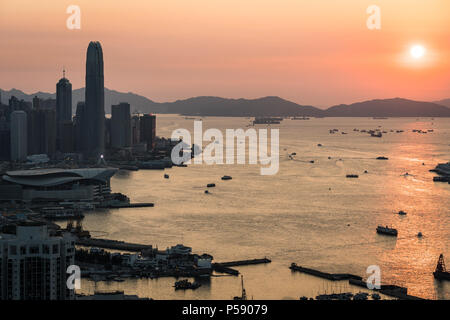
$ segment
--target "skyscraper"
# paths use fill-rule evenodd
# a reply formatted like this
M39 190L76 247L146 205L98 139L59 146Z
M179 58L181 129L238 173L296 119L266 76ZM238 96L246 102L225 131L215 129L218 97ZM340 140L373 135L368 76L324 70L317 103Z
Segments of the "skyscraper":
M104 93L104 88L103 57L102 48L99 42L90 42L87 51L86 68L85 103L86 107L87 135L87 156L93 157L97 157L104 152L105 126Z
M10 131L11 139L11 161L24 161L27 156L27 114L23 111L15 111L11 113L11 127Z
M63 78L59 80L56 86L56 113L57 139L57 146L58 150L62 151L62 146L65 142L61 140L62 138L62 126L72 120L72 86L69 80L65 76L65 69L63 72Z
M130 104L121 102L119 105L112 105L111 110L111 130L110 128L111 136L111 146L114 148L122 148L131 146L131 123Z
M142 142L146 142L147 144L147 150L150 151L154 149L156 140L155 141L156 123L156 115L146 114L140 117L140 141Z

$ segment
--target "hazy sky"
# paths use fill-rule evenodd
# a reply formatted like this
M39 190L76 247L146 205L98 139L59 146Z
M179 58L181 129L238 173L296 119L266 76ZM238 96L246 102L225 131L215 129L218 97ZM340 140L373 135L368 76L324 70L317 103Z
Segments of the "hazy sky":
M99 40L103 48L105 68L105 86L111 89L142 94L155 101L168 101L202 95L254 98L262 96L275 95L303 104L323 106L375 98L401 97L424 100L435 100L450 97L450 0L204 0L0 0L0 89L18 88L28 93L39 91L54 92L64 65L74 89L84 86L86 52L89 41ZM369 30L365 24L369 15L365 11L372 3L381 7L381 30ZM69 5L78 5L81 10L81 30L69 30L66 26L67 15L66 10ZM425 57L414 60L408 52L413 44L423 45L426 49Z

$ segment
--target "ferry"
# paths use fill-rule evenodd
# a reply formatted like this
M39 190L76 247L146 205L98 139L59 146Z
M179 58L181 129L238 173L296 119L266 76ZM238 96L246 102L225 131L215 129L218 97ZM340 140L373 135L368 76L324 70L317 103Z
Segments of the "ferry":
M280 124L283 119L282 118L274 117L256 117L253 121L253 125L258 124Z
M175 289L176 290L183 289L181 290L191 289L195 290L201 286L201 284L197 282L192 282L194 283L189 282L187 279L183 279L185 280L176 281L174 285Z
M384 227L382 226L378 226L376 230L378 232L376 233L387 235L396 236L398 235L398 231L397 230L393 228L389 228L388 226Z

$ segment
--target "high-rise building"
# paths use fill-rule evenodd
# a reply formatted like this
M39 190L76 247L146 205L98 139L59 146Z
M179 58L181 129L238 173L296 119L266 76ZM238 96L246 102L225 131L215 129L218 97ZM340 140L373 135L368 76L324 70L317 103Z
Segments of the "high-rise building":
M75 114L73 126L74 126L75 150L77 152L85 154L87 153L87 142L88 138L87 134L88 132L87 125L88 125L86 117L86 107L85 102L82 101L77 103L76 114Z
M28 146L27 150L29 155L38 154L47 154L50 158L56 153L56 140L57 134L55 109L49 108L51 109L43 108L41 104L40 109L34 109L28 112L27 117Z
M140 117L140 141L142 142L146 142L147 144L147 150L149 151L154 149L156 140L155 141L156 134L155 136L156 130L156 115L147 114Z
M87 50L86 69L85 101L87 128L87 155L91 157L97 157L104 152L105 126L104 93L104 73L102 48L99 42L90 42Z
M1 234L0 239L0 300L67 300L74 299L74 290L67 287L67 267L74 264L75 250L75 243L73 237L68 233L57 236L51 236L45 223L24 221L16 226L15 234Z
M134 115L131 119L131 129L132 135L131 133L132 139L132 145L136 145L140 143L140 119L138 115Z
M123 102L117 105L112 105L111 110L111 126L110 130L111 136L111 148L123 148L131 146L131 122L130 105Z
M59 150L63 153L70 153L74 152L74 129L73 122L71 121L66 121L61 124L60 137L60 148Z
M15 111L11 113L11 123L10 127L11 143L11 161L22 161L26 160L27 154L27 114L23 111Z
M69 121L72 121L72 86L69 80L65 76L65 69L63 72L63 78L59 80L56 86L56 113L57 137L57 147L61 152L63 142L61 141L62 133L62 129L63 125Z

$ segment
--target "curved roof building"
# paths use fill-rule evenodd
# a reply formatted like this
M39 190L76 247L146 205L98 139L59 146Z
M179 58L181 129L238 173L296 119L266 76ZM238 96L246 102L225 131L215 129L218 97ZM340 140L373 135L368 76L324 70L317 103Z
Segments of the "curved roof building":
M76 182L84 180L89 180L96 181L100 183L108 183L110 179L118 170L114 168L93 168L71 169L64 169L53 168L49 169L28 170L12 171L7 171L5 175L3 175L3 180L6 181L25 186L30 186L51 187L73 182Z
M110 184L110 178L119 170L115 168L96 168L64 169L52 168L49 169L9 171L1 178L9 185L0 185L0 199L12 199L23 200L44 199L77 200L97 200L111 193ZM6 194L8 191L10 195L7 198Z

